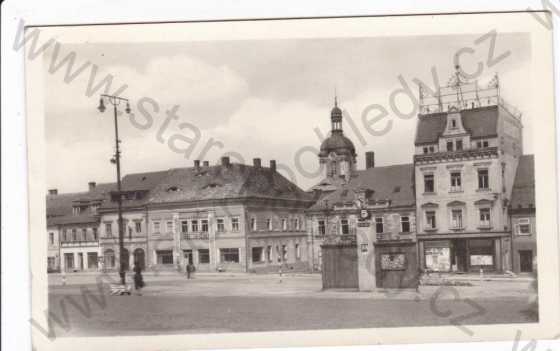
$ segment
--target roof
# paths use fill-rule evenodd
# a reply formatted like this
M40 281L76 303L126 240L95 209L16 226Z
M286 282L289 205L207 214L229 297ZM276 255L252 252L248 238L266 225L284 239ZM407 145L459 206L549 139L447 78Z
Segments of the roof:
M484 106L460 111L462 122L464 127L470 134L472 138L480 138L496 136L498 123L499 111L499 106ZM419 115L416 132L415 145L433 143L437 143L439 138L445 129L447 121L447 112L437 113Z
M535 186L534 163L534 155L523 155L520 156L512 191L511 208L512 210L527 209L535 209Z
M160 203L227 199L255 197L259 198L312 201L312 197L276 171L272 171L266 167L257 167L233 163L226 166L222 165L196 168L197 167L171 169L166 177L154 188L149 197L149 203Z
M350 139L343 135L342 131L333 131L329 137L323 141L320 147L320 154L325 156L333 152L338 154L342 154L347 153L353 156L356 156L355 148L353 143Z
M94 189L85 192L65 193L54 195L46 195L46 205L47 225L51 225L77 223L86 223L95 221L95 217L93 213L86 213L78 215L73 215L73 205L78 202L96 200L103 201L108 199L109 193L112 190L116 187L116 183L102 183L96 185Z
M347 185L323 197L312 206L309 210L325 210L325 205L324 200L327 200L330 208L337 204L350 203L357 199L357 193L366 190L371 192L369 200L391 200L391 207L402 206L415 206L414 181L414 168L413 164L403 164L381 167L376 167L364 170L357 171L355 175Z

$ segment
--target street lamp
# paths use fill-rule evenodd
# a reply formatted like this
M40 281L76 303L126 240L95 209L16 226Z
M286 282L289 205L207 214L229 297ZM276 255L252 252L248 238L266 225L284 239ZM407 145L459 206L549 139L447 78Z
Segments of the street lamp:
M125 264L125 259L129 259L123 257L124 247L124 234L123 229L122 206L122 192L121 187L120 164L120 159L121 155L119 146L120 142L118 132L117 108L121 103L126 104L125 111L129 115L131 111L128 99L111 95L101 94L98 109L102 114L106 109L106 102L110 103L113 107L114 115L115 143L116 152L110 163L116 164L117 183L118 205L118 225L119 257L119 277L120 275L122 285L125 285L125 272L124 268Z

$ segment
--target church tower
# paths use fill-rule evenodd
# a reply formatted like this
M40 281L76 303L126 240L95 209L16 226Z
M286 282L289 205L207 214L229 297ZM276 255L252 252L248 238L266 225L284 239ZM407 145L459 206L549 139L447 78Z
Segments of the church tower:
M327 139L322 142L318 156L324 172L322 181L311 189L313 190L328 191L333 191L349 181L356 168L356 153L354 145L351 140L344 135L342 127L342 112L338 105L337 99L335 95L334 106L331 111L331 131Z

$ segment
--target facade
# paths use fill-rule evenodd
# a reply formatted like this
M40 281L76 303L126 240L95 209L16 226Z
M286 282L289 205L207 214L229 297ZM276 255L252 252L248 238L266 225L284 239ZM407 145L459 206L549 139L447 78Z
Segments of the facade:
M479 87L475 85L470 91L467 83L461 83L459 74L454 87L455 100L445 103L440 99L435 107L428 103L421 104L422 111L419 115L416 132L414 161L417 214L418 222L417 233L421 267L428 271L452 272L485 271L503 272L511 269L511 231L508 212L517 165L522 154L522 126L520 116L512 112L500 99L497 79L485 92L495 93L480 99ZM474 94L469 100L468 93Z
M123 203L125 226L125 255L128 267L137 262L148 269L184 271L188 262L192 263L198 271L247 271L254 272L307 269L307 245L303 210L313 204L310 196L277 172L275 161L271 161L270 167L262 167L260 159L255 159L252 166L230 163L229 157L223 157L219 165L210 166L207 162L194 161L194 167L171 169L167 171L131 175L123 178L123 191L126 197ZM118 255L116 199L101 208L101 244L106 269L117 269L119 264Z
M47 226L48 254L47 263L49 272L60 271L64 272L95 271L99 270L99 245L98 224L99 220L98 209L108 198L109 191L113 188L115 184L101 184L97 185L93 181L88 184L88 192L60 194L55 190L51 190L47 196Z
M537 255L536 236L535 185L534 170L534 159L533 155L525 155L520 157L514 184L512 194L512 198L510 210L512 237L513 273L529 273L536 272L536 259Z

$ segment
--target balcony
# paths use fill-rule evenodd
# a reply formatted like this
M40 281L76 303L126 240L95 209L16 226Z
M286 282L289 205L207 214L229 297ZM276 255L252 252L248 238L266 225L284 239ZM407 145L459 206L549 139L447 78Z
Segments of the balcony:
M209 233L207 232L201 232L199 233L182 233L181 235L183 240L209 240Z
M78 240L76 241L63 241L59 244L62 248L73 247L97 247L98 245L98 241L96 240Z

